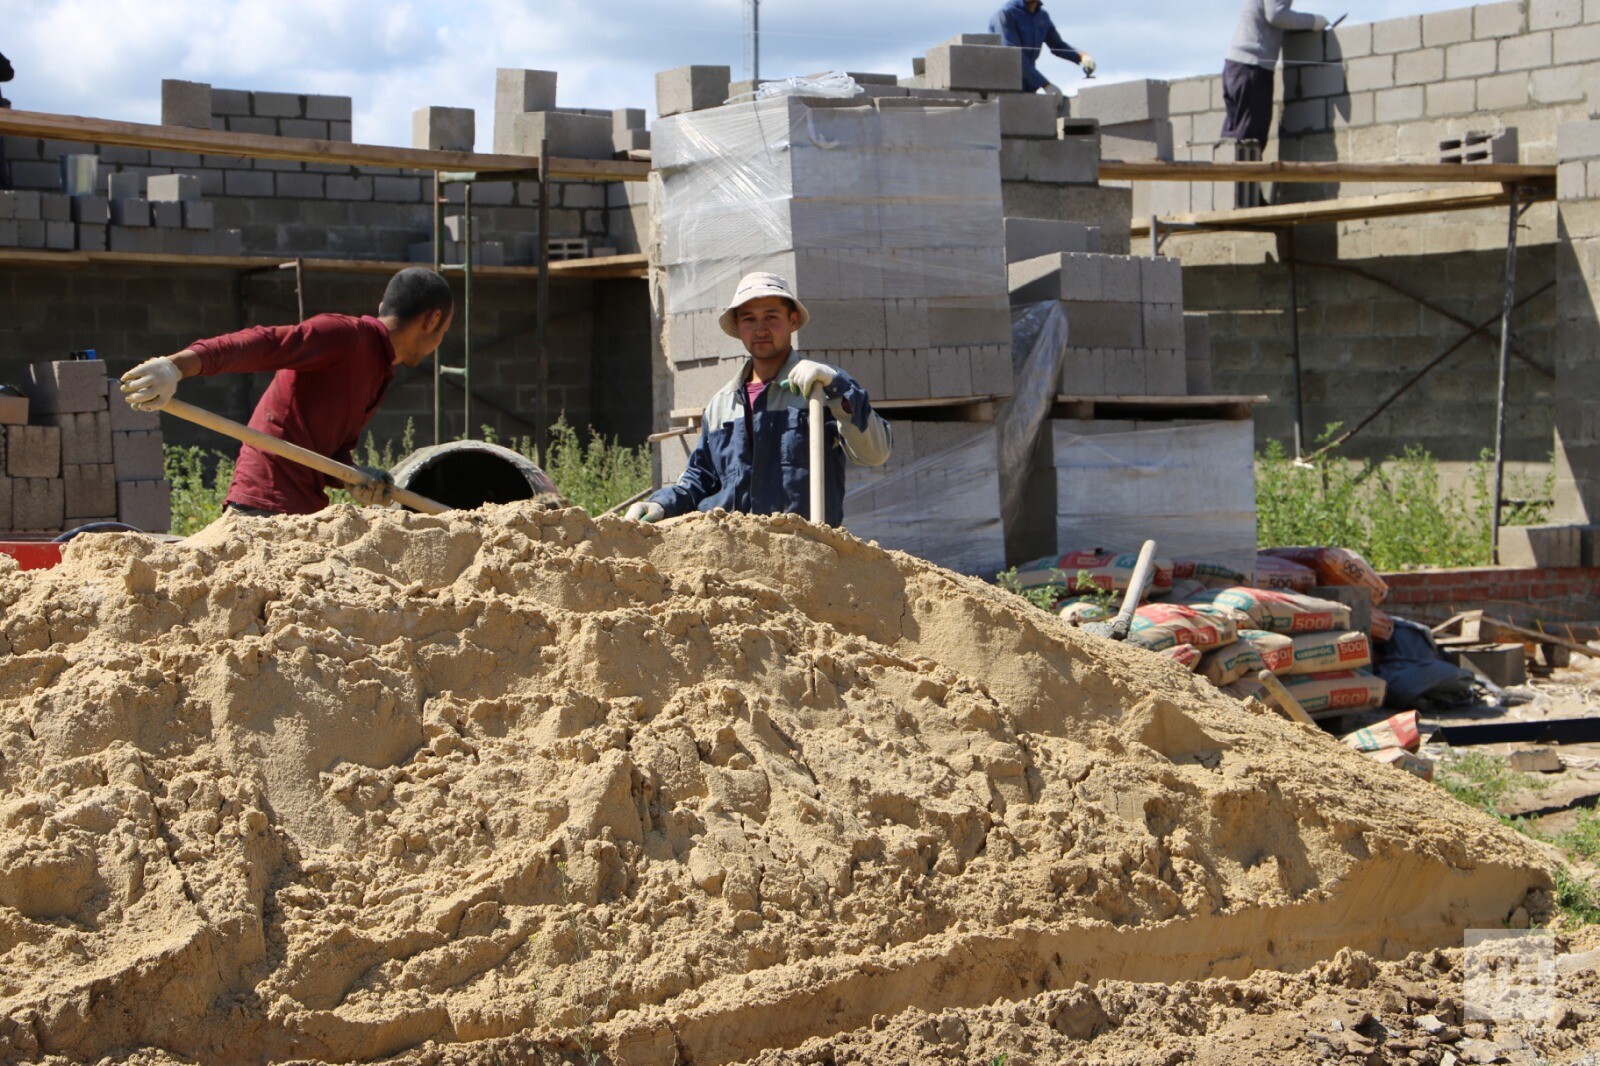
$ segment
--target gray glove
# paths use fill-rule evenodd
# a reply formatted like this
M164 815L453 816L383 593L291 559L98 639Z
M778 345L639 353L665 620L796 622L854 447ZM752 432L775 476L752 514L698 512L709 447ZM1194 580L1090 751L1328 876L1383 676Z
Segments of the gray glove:
M641 501L630 506L624 515L625 520L652 523L660 521L665 517L664 507L660 504L652 501Z
M347 491L359 506L387 506L392 502L393 478L386 469L358 465L359 470L369 478L368 483L357 485L347 485Z

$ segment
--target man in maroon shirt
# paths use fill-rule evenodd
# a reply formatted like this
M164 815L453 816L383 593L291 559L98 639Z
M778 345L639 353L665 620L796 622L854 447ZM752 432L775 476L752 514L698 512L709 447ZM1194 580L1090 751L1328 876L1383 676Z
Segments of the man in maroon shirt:
M249 421L250 427L348 464L359 438L392 382L395 364L416 367L434 353L453 320L453 295L444 277L426 268L407 268L393 276L375 316L317 315L296 326L260 326L197 342L177 354L149 359L123 376L121 389L130 405L141 410L158 410L172 399L182 378L217 374L277 371ZM246 514L300 514L317 512L327 505L326 487L347 487L326 474L242 444L225 506ZM373 479L368 485L348 487L361 505L387 504L390 485L387 472L363 468Z

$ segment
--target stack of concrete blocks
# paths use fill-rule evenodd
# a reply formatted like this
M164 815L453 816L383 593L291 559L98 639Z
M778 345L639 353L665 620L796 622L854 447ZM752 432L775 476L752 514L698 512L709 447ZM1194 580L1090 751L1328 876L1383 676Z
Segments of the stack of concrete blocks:
M622 108L611 111L612 125L613 153L619 157L625 157L629 152L650 150L651 144L646 109L638 108Z
M1058 252L1010 263L1011 302L1021 304L1060 300L1068 316L1069 342L1058 391L1075 396L1179 396L1188 394L1181 267L1178 260L1075 252Z
M1600 323L1594 310L1600 299L1600 121L1585 120L1561 125L1558 136L1557 201L1561 231L1570 243L1557 260L1557 335L1554 347L1555 501L1552 518L1561 524L1600 524L1600 377L1593 371L1600 359Z
M1099 126L1101 158L1125 161L1174 160L1173 124L1169 121L1168 82L1152 79L1082 87L1069 103L1072 118L1096 120ZM1132 215L1142 219L1154 209L1165 211L1166 204L1159 205L1151 199L1150 183L1115 183L1132 189Z
M1202 312L1185 312L1183 316L1185 368L1188 395L1196 396L1211 395L1213 391L1211 346L1210 341L1209 315Z
M250 134L345 142L352 142L352 98L341 96L213 88L205 83L164 80L162 84L162 124Z
M696 412L737 370L746 354L738 341L721 333L717 320L744 273L770 270L792 280L812 319L796 338L796 348L811 357L843 367L877 400L946 400L977 395L1010 395L1012 375L1000 191L998 105L980 102L932 103L905 97L881 97L862 102L781 97L685 113L659 120L652 131L661 192L656 206L663 351L671 372L669 409ZM674 480L684 468L686 448L663 449L663 479ZM998 508L998 476L992 461L980 489L990 497L989 515ZM850 526L892 539L894 532L874 527L872 513L855 513ZM919 446L902 438L895 446L900 463L921 459ZM997 531L990 555L1004 557ZM954 548L955 515L945 532ZM883 476L851 470L851 478Z
M98 360L75 360L31 364L23 387L28 403L19 411L13 401L0 407L0 418L4 418L4 477L0 479L0 528L23 532L54 532L95 522L120 520L153 532L164 532L170 527L170 488L164 478L160 433L155 415L131 412Z
M558 75L553 71L499 68L496 73L496 110L494 128L494 151L499 154L539 156L542 144L548 144L549 154L557 157L608 159L613 156L611 112L593 114L567 109L558 111L556 101Z
M467 242L467 217L462 214L451 214L444 217L445 241L440 251L441 263L460 264L465 262ZM482 266L500 267L506 265L507 257L504 241L483 239L476 231L472 236L471 245L473 252L472 262L475 267ZM432 263L434 258L434 244L432 240L414 243L410 250L410 261L418 263Z

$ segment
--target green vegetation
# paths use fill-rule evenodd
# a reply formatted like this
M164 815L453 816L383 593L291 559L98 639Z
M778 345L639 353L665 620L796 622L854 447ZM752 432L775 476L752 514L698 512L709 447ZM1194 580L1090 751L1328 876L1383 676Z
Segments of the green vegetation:
M540 464L567 500L595 515L651 487L651 461L648 447L628 447L591 431L587 442L581 441L577 430L562 417L552 426L548 462ZM234 461L222 452L193 446L166 446L165 453L166 474L172 485L173 534L190 535L219 517L233 475ZM415 427L409 419L400 439L379 442L369 433L355 454L355 463L389 469L415 449ZM529 436L507 440L504 444L539 464L538 454ZM343 489L329 492L330 502L352 502ZM499 443L490 427L484 427L480 438L490 443Z
M1466 485L1452 490L1442 486L1437 463L1424 449L1413 448L1380 464L1325 456L1301 463L1288 456L1281 443L1274 440L1257 460L1258 535L1261 546L1332 545L1357 550L1379 571L1423 565L1447 567L1488 564L1491 550L1492 468L1486 455L1474 464ZM1527 478L1507 478L1506 497L1522 501L1503 510L1505 525L1533 524L1544 520L1553 504L1554 470L1540 483ZM1337 425L1326 431L1324 439L1333 436Z
M1481 809L1514 828L1524 828L1520 823L1507 817L1501 809L1506 797L1518 790L1539 790L1545 787L1545 781L1532 775L1511 770L1504 759L1480 752L1464 752L1452 751L1437 767L1435 782L1464 803Z

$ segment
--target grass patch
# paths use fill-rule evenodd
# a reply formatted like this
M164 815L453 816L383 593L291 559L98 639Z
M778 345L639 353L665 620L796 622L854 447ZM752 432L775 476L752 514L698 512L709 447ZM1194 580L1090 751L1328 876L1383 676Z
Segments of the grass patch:
M1480 752L1452 752L1438 765L1435 781L1458 800L1485 811L1506 824L1519 829L1518 821L1507 817L1501 808L1508 795L1519 790L1542 790L1547 784L1536 776L1511 770L1505 760Z

